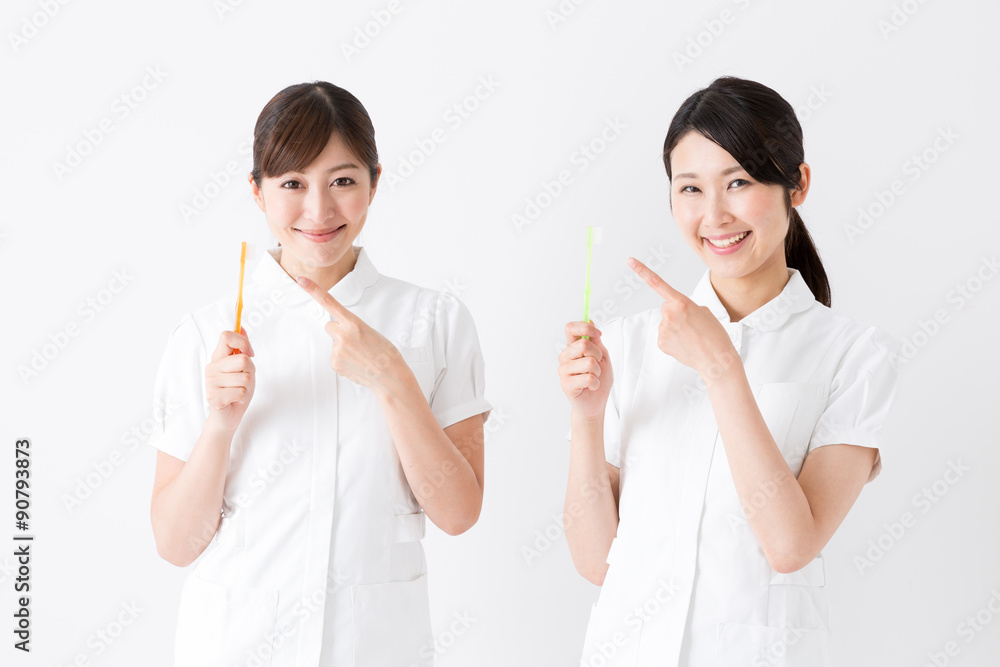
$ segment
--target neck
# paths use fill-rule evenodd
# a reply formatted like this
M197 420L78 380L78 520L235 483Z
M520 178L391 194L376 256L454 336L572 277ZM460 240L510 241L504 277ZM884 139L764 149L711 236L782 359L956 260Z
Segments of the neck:
M360 249L351 245L336 262L329 266L321 267L305 264L300 261L282 247L279 264L293 280L299 276L304 276L310 279L325 291L328 291L344 277L354 269Z
M779 295L789 280L789 276L786 264L781 257L782 261L763 266L753 273L736 278L719 277L714 271L710 273L711 284L721 302L726 309L732 322L738 322Z

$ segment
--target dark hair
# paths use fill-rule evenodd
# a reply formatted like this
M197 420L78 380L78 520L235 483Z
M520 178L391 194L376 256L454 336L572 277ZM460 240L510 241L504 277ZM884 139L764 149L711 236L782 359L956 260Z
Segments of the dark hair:
M258 118L254 129L252 177L259 188L262 178L304 169L322 152L334 132L338 133L352 153L368 168L373 186L376 182L378 157L372 122L365 108L357 98L346 90L325 81L290 85L279 92L265 105Z
M690 131L697 131L732 155L751 177L764 184L779 184L785 187L784 197L786 209L789 213L789 228L785 240L786 265L799 271L817 301L829 307L831 300L829 281L815 245L798 212L790 206L790 190L797 188L800 178L799 165L804 162L802 130L791 105L771 88L757 82L729 76L716 78L708 87L694 93L685 100L672 119L664 142L663 159L667 174L671 178L670 154L682 137Z

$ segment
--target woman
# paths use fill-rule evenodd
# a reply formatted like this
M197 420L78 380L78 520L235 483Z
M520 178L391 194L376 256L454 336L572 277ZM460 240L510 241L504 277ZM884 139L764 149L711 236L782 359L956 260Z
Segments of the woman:
M234 333L235 291L183 317L171 333L159 370L155 394L167 414L150 443L158 448L151 517L158 553L169 562L184 567L201 555L181 594L174 663L186 667L198 665L432 665L433 657L424 555L425 515L448 534L460 534L477 522L483 493L483 424L491 409L484 397L484 365L474 324L466 307L449 293L425 289L378 273L364 248L352 245L364 225L381 171L370 118L361 103L345 89L319 81L287 87L266 104L256 123L250 186L277 243L248 272L244 287L244 319L254 330Z
M600 331L592 323L568 322L559 365L560 384L571 405L571 461L565 508L575 519L565 530L576 569L602 589L589 619L582 665L796 665L815 667L831 664L831 648L822 551L866 484L880 472L881 427L895 393L896 373L889 356L895 341L830 309L830 291L823 265L796 209L808 192L811 171L804 161L801 130L790 105L771 89L752 81L723 76L685 100L671 122L662 155L670 184L670 208L684 239L708 268L689 299L631 257L628 263L663 300L661 307L609 321Z

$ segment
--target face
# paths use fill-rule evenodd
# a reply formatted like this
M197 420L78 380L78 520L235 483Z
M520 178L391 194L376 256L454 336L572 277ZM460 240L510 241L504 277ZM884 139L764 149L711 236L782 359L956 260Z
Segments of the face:
M271 231L282 246L281 265L293 275L322 276L328 273L337 273L338 264L353 262L352 244L365 224L368 208L374 197L377 183L371 184L368 168L347 147L338 133L334 133L323 151L302 172L290 172L273 177L263 177L259 188L251 181L255 201L265 214Z
M690 130L676 145L670 156L673 177L671 183L671 210L683 237L713 273L720 278L732 279L772 272L785 277L784 241L789 223L781 185L773 184L765 185L752 178L727 151L698 132ZM803 188L792 192L790 205L795 206L804 199L808 186L808 166L804 162L799 168L805 179Z

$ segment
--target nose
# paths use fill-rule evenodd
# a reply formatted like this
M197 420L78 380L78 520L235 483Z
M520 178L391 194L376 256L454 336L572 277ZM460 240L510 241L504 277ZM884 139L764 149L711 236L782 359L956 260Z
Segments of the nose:
M703 221L707 227L716 228L724 224L733 220L733 218L729 210L728 203L724 194L714 190L708 192L704 200L704 207L702 213Z
M307 193L303 205L303 217L313 225L320 226L326 221L334 217L336 213L336 204L335 199L329 188L323 187L311 187Z

